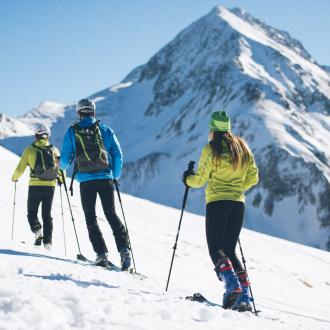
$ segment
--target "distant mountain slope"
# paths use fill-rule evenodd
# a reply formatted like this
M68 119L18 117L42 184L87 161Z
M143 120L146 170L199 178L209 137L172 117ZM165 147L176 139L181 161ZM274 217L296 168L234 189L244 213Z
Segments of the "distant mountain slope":
M33 135L35 127L42 124L50 128L59 118L64 117L65 107L63 104L58 103L50 101L46 101L41 103L38 107L27 113L23 116L19 118L14 118L0 113L0 138L3 138L15 136L26 136Z
M136 68L119 84L92 95L97 103L97 117L113 126L119 138L125 155L125 168L122 179L122 189L129 193L171 206L180 207L182 190L181 175L189 160L197 160L203 145L207 143L207 137L209 116L214 111L225 107L230 114L234 133L243 136L254 151L260 171L261 183L248 193L246 226L259 231L329 250L330 246L330 116L330 78L328 72L314 61L299 41L295 40L287 33L273 28L239 9L228 10L222 7L217 7L181 32L145 64ZM66 107L65 118L59 118L53 125L53 142L60 144L64 131L75 117L74 109ZM191 191L189 199L189 210L200 213L204 213L204 201L203 190ZM1 142L7 147L18 152L22 145L21 140L7 138Z

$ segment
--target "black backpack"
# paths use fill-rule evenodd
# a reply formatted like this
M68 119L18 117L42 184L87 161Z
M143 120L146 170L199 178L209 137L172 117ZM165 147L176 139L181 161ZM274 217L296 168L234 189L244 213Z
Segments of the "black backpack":
M94 124L86 128L80 128L79 123L72 126L75 136L75 148L76 146L75 164L76 170L82 173L89 173L103 171L108 169L109 165L108 154L104 146L101 132L99 126L100 121L96 121Z
M55 151L53 145L43 146L42 147L38 146L33 143L32 146L36 151L36 160L35 164L34 169L31 169L31 177L36 178L43 180L52 181L56 179L58 175L58 166L56 160Z

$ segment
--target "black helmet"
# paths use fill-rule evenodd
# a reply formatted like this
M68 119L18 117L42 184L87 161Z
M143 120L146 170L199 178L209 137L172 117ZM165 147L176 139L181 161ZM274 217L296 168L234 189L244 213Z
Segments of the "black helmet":
M88 99L82 99L77 103L76 110L80 115L90 115L94 116L95 114L96 106L94 102Z

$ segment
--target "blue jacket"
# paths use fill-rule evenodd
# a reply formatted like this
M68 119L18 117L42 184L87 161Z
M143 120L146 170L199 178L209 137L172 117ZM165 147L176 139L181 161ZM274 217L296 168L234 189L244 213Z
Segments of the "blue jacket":
M109 164L109 169L103 171L91 173L82 173L78 171L76 175L77 182L84 182L92 180L101 179L118 179L121 173L122 169L122 152L118 141L114 133L108 126L101 122L100 122L99 126L103 140L104 146L108 153ZM61 154L60 161L60 169L64 170L68 168L75 154L76 144L74 130L71 126L67 131L64 137ZM86 117L79 122L79 125L82 129L90 126L96 122L96 119L92 117Z

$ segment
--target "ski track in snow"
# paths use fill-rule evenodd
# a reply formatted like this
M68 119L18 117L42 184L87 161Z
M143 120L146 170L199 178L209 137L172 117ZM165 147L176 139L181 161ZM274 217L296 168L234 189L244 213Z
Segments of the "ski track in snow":
M205 238L203 217L187 213L184 216L168 293L164 293L180 211L127 195L122 197L138 272L147 275L146 279L126 273L112 272L80 262L75 259L77 248L68 207L64 197L64 221L67 246L67 257L64 252L59 187L55 194L53 215L54 221L53 251L49 253L41 247L34 247L26 218L26 205L28 172L18 182L17 187L14 240L10 241L14 184L9 180L19 158L0 146L0 159L3 166L3 181L0 187L1 204L0 259L0 330L33 329L169 329L230 329L234 328L257 329L304 329L309 330L330 328L329 304L330 288L330 253L243 229L241 238L249 269L257 309L263 310L258 318L250 313L240 313L184 300L186 296L200 291L212 301L220 303L224 285L217 280L208 253ZM79 199L79 189L75 186L75 195L71 200L82 252L87 258L94 260L94 255L88 237ZM110 259L116 264L120 263L111 231L98 204L99 224L106 240L110 253Z

